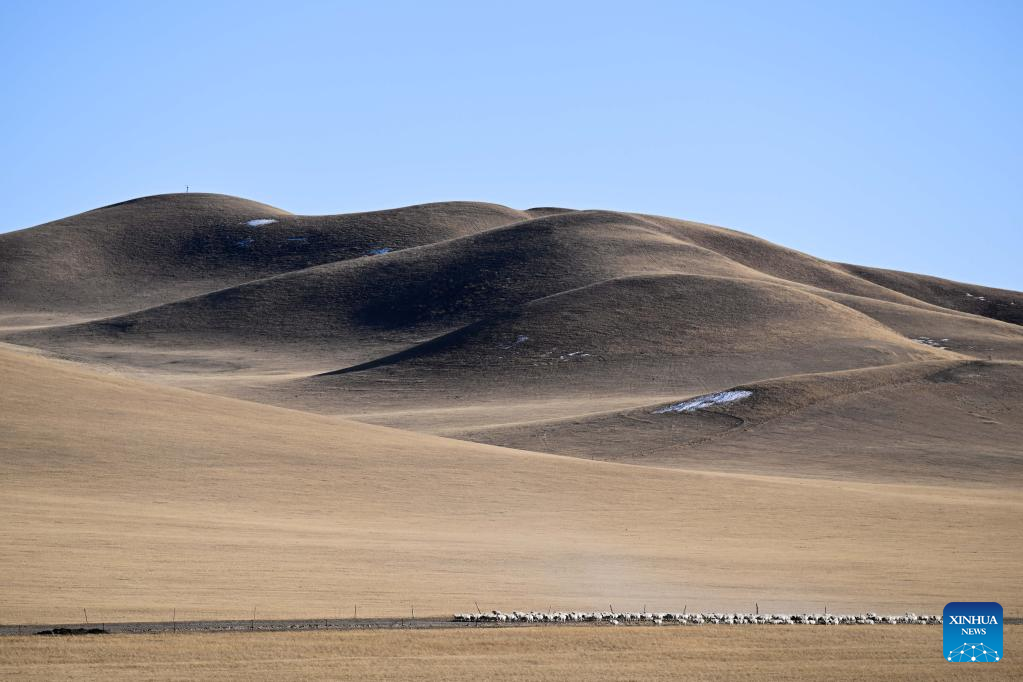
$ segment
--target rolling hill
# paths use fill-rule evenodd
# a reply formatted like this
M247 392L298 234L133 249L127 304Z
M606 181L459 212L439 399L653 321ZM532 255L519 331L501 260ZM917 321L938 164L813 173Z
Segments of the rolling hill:
M357 214L305 217L241 198L206 193L141 198L0 236L0 470L0 542L11 588L0 601L5 618L68 619L83 606L106 609L111 618L154 617L170 609L235 618L255 605L281 617L328 613L356 601L379 614L401 614L411 601L426 611L468 610L475 599L489 608L602 608L608 600L739 608L755 599L781 610L824 600L854 608L931 609L982 589L1006 605L1021 604L1014 577L1023 474L1023 337L1021 293L826 261L734 230L670 218L602 210L516 209L478 202L445 202Z
M499 206L466 202L414 206L395 210L333 216L298 216L265 204L223 195L194 193L145 197L108 206L24 230L0 234L0 322L73 319L103 316L135 310L263 277L319 264L364 256L371 251L396 250L466 234L522 219L526 214Z
M23 278L5 278L6 311L17 310L38 320L32 329L7 328L6 340L197 390L376 423L506 444L524 442L513 434L554 433L565 419L589 425L589 419L751 382L933 360L1023 361L1023 327L961 309L963 296L950 300L953 283L832 263L733 230L667 218L600 210L536 209L520 211L490 204L452 202L341 216L301 217L230 196L188 194L143 198L8 235L24 247L0 253L5 272L31 271L48 277L54 262L86 252L102 267L89 282L68 280L60 293ZM1013 293L975 289L974 297L999 301L997 311L1014 308ZM308 236L300 259L276 249L298 231ZM96 301L108 294L103 305L139 308L111 316L96 316ZM581 436L559 451L586 455L593 441ZM68 325L37 322L63 314L88 320ZM132 236L145 235L144 247L129 251L122 245ZM236 233L254 241L240 251L231 240ZM141 301L154 296L168 300L146 308ZM199 231L220 240L195 242Z

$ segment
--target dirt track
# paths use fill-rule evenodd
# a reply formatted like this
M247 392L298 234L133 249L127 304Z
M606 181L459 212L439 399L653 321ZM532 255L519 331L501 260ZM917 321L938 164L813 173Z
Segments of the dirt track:
M110 634L147 634L173 632L284 632L307 631L406 629L426 630L433 629L515 628L528 627L617 627L604 622L529 623L513 622L457 622L443 617L427 617L411 619L375 618L352 619L242 620L218 620L100 623L78 624L40 624L0 625L0 636L14 636L36 634L56 628L78 629L99 628ZM659 626L646 622L624 623L620 627L695 627L691 625L665 625ZM1023 625L1023 618L1005 618L1004 623L1008 625ZM735 628L757 627L739 625ZM846 628L851 626L841 625L835 627Z
M422 629L435 628L484 627L498 624L457 623L445 618L391 619L385 618L364 618L360 619L237 620L218 620L139 622L55 624L0 625L0 636L12 636L38 633L56 628L101 628L112 634L131 634L177 632L283 631L344 630L407 628Z

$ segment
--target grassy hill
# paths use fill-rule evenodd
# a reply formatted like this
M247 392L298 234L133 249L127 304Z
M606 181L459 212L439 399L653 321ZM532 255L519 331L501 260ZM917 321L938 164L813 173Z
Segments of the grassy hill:
M0 476L0 550L5 558L4 620L75 620L83 607L98 618L241 617L255 607L266 616L330 615L357 602L364 614L434 613L484 609L604 608L606 604L748 610L755 601L771 609L928 610L982 593L1019 607L1019 542L1023 368L1022 294L824 261L734 230L668 218L602 210L514 209L485 203L451 202L336 216L303 216L222 194L143 197L0 237ZM730 390L731 401L692 400Z

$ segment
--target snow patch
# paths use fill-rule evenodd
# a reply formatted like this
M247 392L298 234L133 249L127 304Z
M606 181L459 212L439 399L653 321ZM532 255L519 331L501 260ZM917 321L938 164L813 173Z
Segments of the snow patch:
M247 221L245 224L251 227L259 227L271 224L278 222L277 220L271 219L255 219Z
M240 248L247 248L251 247L255 240L251 238L245 238L236 242L236 246Z
M513 347L521 344L529 340L529 337L525 335L518 335L516 339L511 343L504 346L500 346L501 349L509 349Z
M564 354L559 357L559 361L565 361L578 358L590 357L591 354L580 351L576 351L566 354Z
M653 414L678 413L691 412L713 406L742 400L751 396L753 392L746 390L730 390L701 396L685 401L669 405L654 411Z
M376 248L369 250L367 255L381 255L389 253L395 250L389 247L379 247L381 248Z
M939 349L947 349L941 344L950 340L946 338L939 341L932 339L928 337L918 337L911 340L932 347Z

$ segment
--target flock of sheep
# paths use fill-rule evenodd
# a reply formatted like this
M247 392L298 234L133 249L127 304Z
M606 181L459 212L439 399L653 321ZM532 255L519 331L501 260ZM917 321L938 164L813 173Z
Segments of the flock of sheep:
M486 613L462 613L453 615L454 622L497 623L542 623L601 622L616 625L624 623L647 623L657 625L668 623L688 625L713 624L809 624L826 625L849 624L942 624L942 616L907 614L900 616L879 615L874 613L852 615L820 614L760 614L738 613L670 613L630 612L524 612L516 611L508 614L497 611Z

